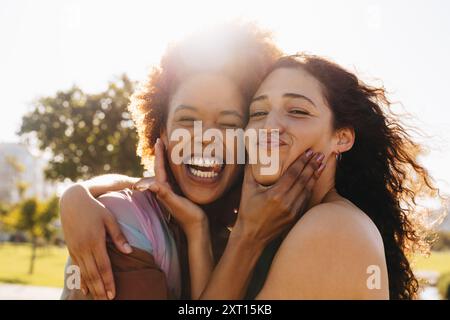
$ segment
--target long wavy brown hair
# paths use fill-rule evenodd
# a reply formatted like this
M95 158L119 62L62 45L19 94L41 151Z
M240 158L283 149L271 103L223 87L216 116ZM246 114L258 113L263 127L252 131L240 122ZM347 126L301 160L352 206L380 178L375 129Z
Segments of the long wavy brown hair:
M427 226L427 215L425 211L417 212L417 199L429 197L441 198L426 169L416 159L425 149L413 140L407 127L399 120L399 116L393 112L384 88L370 86L361 81L357 76L332 62L320 57L303 53L281 59L271 68L303 68L321 83L324 96L333 114L333 123L334 129L350 127L355 130L355 142L352 149L343 154L337 164L335 180L336 188L339 194L351 201L367 214L380 230L384 245L389 278L390 299L415 299L418 289L418 281L414 275L407 257L417 250L427 250L429 246Z

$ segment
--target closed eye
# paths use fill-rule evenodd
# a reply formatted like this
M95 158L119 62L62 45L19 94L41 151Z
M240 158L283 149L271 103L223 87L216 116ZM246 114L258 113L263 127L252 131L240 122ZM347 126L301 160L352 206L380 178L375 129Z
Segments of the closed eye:
M299 115L309 115L310 113L303 110L295 109L293 109L289 111L290 114Z
M234 123L220 123L219 125L224 128L241 128L242 126L242 125Z
M180 121L188 121L192 122L197 120L196 119L191 117L181 117L177 120Z
M256 111L252 113L248 116L253 117L257 117L264 116L268 114L268 112L264 111Z
M197 121L197 119L196 118L183 116L184 117L181 117L177 120L176 121L182 126L188 127L192 127L193 126L195 121Z

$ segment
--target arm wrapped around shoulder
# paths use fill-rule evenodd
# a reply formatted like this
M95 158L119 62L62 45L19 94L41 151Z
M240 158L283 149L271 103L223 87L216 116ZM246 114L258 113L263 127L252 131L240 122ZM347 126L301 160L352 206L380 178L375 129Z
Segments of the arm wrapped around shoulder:
M169 293L166 277L164 273L156 264L152 255L145 251L134 247L132 254L125 254L118 251L112 243L108 241L107 246L108 254L110 258L114 279L116 286L116 293L115 300L161 300L172 299ZM63 292L62 299L67 300L92 300L91 294L84 296L80 290L71 290L65 287Z

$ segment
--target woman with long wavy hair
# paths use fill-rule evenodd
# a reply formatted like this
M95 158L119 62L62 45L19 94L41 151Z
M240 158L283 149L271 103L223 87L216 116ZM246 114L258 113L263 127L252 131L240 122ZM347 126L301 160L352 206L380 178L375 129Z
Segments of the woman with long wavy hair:
M408 260L418 249L429 249L426 211L417 211L417 200L440 197L427 171L418 161L418 157L423 151L423 147L412 139L407 129L393 112L384 88L370 86L359 80L357 76L334 63L314 55L300 54L282 58L273 66L254 96L250 108L247 129L278 130L280 139L271 150L279 153L280 170L272 175L261 175L260 164L250 165L246 170L240 209L243 215L250 215L246 204L254 195L250 187L256 183L270 189L298 156L310 148L323 152L327 166L314 186L304 215L289 226L272 263L266 280L256 297L263 299L414 299L420 287ZM241 298L246 282L230 283L229 265L220 261L210 278L201 298ZM238 270L242 273L249 272L253 265L244 263ZM260 244L254 244L248 252L260 253ZM369 282L372 271L378 278L378 284ZM238 222L236 233L246 229ZM227 247L223 256L231 255ZM153 183L150 190L159 190Z

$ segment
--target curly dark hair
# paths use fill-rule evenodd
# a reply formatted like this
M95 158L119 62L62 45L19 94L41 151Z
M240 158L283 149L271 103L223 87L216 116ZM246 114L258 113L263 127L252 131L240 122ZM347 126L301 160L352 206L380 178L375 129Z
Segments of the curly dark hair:
M417 250L428 249L429 243L427 239L426 216L425 212L416 212L416 201L422 197L441 197L426 169L418 163L417 157L423 152L424 148L413 140L405 127L392 110L390 102L383 87L372 87L362 82L356 75L325 59L317 56L302 53L281 58L271 70L279 68L303 68L321 83L324 96L333 114L333 123L334 129L350 127L355 130L355 142L351 150L343 154L341 159L337 163L335 182L338 193L351 201L369 216L379 230L383 239L389 278L390 299L415 299L418 289L418 282L412 271L407 256Z
M167 112L169 103L179 84L190 75L205 72L216 72L227 76L235 82L241 91L246 102L249 103L254 93L263 79L267 71L282 54L272 41L271 34L252 23L233 22L218 26L206 32L201 32L194 34L175 44L169 46L161 60L160 66L152 69L148 77L132 95L129 107L139 136L137 151L146 169L152 169L153 147L166 123Z

